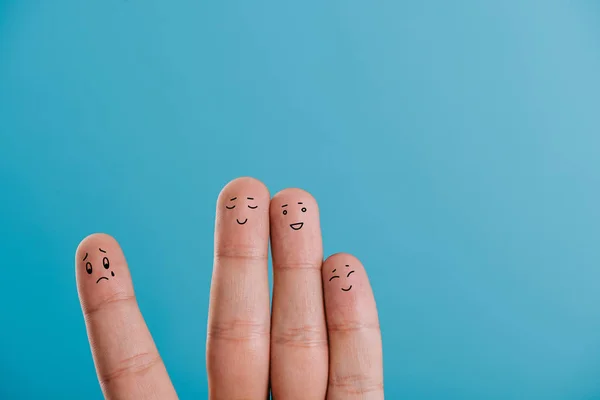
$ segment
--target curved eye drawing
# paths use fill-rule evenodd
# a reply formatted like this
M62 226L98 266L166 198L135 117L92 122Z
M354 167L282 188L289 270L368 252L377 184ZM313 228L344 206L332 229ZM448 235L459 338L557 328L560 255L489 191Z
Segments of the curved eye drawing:
M287 210L283 210L283 215L287 215Z
M340 278L340 277L336 275L337 276L333 276L328 280L330 281L334 279L335 278Z
M234 205L230 207L228 206L225 207L228 209L234 209L235 207L235 205Z
M302 207L301 210L302 212L306 212L307 211L306 207Z
M355 270L351 271L347 274L347 277L349 277L352 273L356 272L354 271Z
M107 257L104 257L103 260L103 265L105 269L108 269L110 265L109 260Z
M257 207L259 206L255 206L253 207L249 205L248 204L248 208L253 209L259 208Z
M86 270L88 274L92 274L92 264L89 262L87 262L86 265Z

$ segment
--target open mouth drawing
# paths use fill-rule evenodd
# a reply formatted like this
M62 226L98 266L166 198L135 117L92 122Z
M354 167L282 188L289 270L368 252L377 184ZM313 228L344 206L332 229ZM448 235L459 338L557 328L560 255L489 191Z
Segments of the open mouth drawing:
M299 223L290 224L290 227L294 230L300 230L303 226L303 222L297 222Z

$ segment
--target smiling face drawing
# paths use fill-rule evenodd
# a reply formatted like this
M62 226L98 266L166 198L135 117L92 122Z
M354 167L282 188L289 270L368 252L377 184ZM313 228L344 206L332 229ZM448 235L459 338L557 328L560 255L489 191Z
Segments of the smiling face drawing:
M347 292L352 289L352 285L348 281L350 277L355 271L351 269L350 265L346 264L344 268L339 270L339 272L337 268L332 270L333 276L330 277L329 282L331 282L335 279L343 279L341 289L342 291Z
M101 262L102 268L96 267L96 271L99 271L99 274L94 274L94 266L93 266L90 254L86 252L84 257L82 261L85 262L85 267L87 274L92 275L99 275L96 281L96 285L97 284L104 280L108 281L109 277L103 274L110 269L110 261L105 250L99 248L100 256L102 256ZM115 276L114 271L110 271L111 278Z
M236 201L239 199L236 197L232 197L229 201L227 205L224 206L228 210L232 210L236 208ZM254 197L245 197L248 202L247 207L252 210L256 209L259 207L258 206L254 204ZM248 222L248 218L246 217L242 219L236 217L236 221L239 225L243 225Z
M300 222L295 222L290 224L289 226L294 230L300 230L304 226L304 222L302 221L298 221ZM282 206L283 210L282 213L284 216L288 214L288 204L283 204ZM303 204L303 202L298 202L297 204L301 206L300 210L303 214L304 213L308 210L307 209Z

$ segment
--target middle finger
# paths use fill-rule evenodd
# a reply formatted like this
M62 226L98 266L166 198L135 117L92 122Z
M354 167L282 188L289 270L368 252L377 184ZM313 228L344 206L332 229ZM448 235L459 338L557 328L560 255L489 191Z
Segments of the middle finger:
M308 193L299 189L285 189L272 199L270 205L270 214L273 267L273 293L271 339L271 381L273 397L277 399L323 399L326 395L328 371L328 348L322 289L321 269L323 258L323 252L318 209L315 199Z

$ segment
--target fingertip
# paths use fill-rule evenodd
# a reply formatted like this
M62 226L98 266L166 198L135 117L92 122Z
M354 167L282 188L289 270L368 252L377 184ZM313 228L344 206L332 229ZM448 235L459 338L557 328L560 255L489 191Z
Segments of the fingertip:
M352 304L363 303L366 301L370 303L373 297L371 288L365 268L359 259L354 255L347 253L337 253L328 257L323 264L322 273L326 301L331 305L340 304Z
M219 204L225 197L226 201L231 197L232 192L245 191L250 191L258 197L263 198L270 198L270 193L266 185L261 181L253 177L245 176L236 178L228 182L222 189L219 194L218 199Z
M87 236L81 240L77 247L76 252L76 259L83 257L87 249L98 246L99 248L101 244L105 245L110 244L112 248L115 244L119 246L115 238L108 234L104 233L94 233Z
M255 178L249 177L239 177L226 184L219 194L217 204L215 231L215 255L222 256L250 256L260 258L267 258L269 234L269 216L268 212L270 197L269 191L264 183Z
M82 304L85 309L92 308L97 304L118 293L129 295L133 295L133 290L130 273L122 250L116 239L106 233L94 233L84 238L77 246L75 262L77 286Z
M324 278L327 278L327 281L332 275L334 270L338 273L345 269L349 269L346 274L352 271L358 272L356 271L364 272L364 267L359 259L355 256L349 253L340 252L330 255L324 262L322 271Z
M302 223L307 222L310 227L317 228L313 233L320 235L319 210L317 201L308 191L298 188L286 188L277 193L271 200L270 205L270 218L276 222L276 226L283 224L281 227L286 232L288 223ZM291 229L298 230L302 229L297 226Z
M309 192L303 189L299 188L287 188L282 190L275 194L271 200L271 210L276 212L277 216L281 211L281 207L285 204L292 202L294 204L299 202L301 203L314 205L318 211L318 204L316 200L313 195Z
M105 233L94 233L85 237L79 244L76 250L76 255L75 264L77 265L81 263L84 259L88 260L93 254L90 253L100 252L100 253L108 251L110 249L113 254L116 252L122 255L122 251L120 246L116 239L110 235Z
M286 188L276 193L273 197L273 199L275 199L283 197L288 195L295 196L303 196L307 195L311 197L313 197L310 192L304 189L293 187L291 188Z
M351 264L358 265L362 268L364 268L360 260L355 256L349 253L339 252L340 253L335 253L331 255L325 260L324 265L335 264Z
M270 203L270 219L272 248L274 263L285 266L292 264L303 264L321 267L323 254L319 210L317 201L308 191L298 188L287 188L275 194Z

